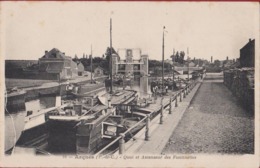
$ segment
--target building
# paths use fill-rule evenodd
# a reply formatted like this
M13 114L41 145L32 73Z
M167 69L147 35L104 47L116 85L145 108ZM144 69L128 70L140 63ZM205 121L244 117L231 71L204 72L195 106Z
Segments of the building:
M187 63L186 66L193 67L197 66L196 65L195 63L191 61L192 62Z
M249 41L244 47L240 49L240 66L243 67L254 67L255 65L255 39L253 40L249 39Z
M84 67L82 63L78 62L80 63L77 63L78 72L78 76L83 76L84 71Z
M134 74L144 76L148 75L148 55L142 55L140 54L140 59L133 59L133 50L135 49L125 49L125 60L121 60L118 54L112 54L112 65L113 63L112 74L114 75L118 73L129 74ZM141 53L141 51L142 50L138 49L140 53Z
M173 64L173 61L169 59L164 60L164 63L167 63L171 65Z
M97 76L103 76L104 74L104 69L99 66L95 68L94 71L94 75Z
M77 64L73 61L72 62L72 58L68 56L65 56L65 53L62 52L55 48L53 48L53 49L49 51L45 51L45 54L39 60L39 71L40 75L44 78L55 80L63 80L70 79L74 77L78 76L78 68Z

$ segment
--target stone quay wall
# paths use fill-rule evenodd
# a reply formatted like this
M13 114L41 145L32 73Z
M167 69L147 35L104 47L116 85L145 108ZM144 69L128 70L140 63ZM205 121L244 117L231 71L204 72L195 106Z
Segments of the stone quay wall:
M255 103L254 96L254 68L242 68L238 69L232 69L224 71L224 83L231 91L240 101L243 106L249 111L247 112L254 112L254 107Z

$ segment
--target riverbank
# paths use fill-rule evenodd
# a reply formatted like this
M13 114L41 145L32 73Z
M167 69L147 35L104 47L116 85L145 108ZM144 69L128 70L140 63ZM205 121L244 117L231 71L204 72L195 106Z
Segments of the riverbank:
M39 98L39 96L52 95L52 94L55 95L59 94L63 97L66 93L66 87L68 83L75 84L75 83L80 84L90 83L91 80L90 77L79 77L77 78L71 79L71 80L59 83L60 82L51 81L47 81L39 80L41 81L33 80L21 80L21 82L20 83L20 79L7 79L7 81L6 81L9 87L9 88L15 86L19 88L21 88L26 92L25 95L25 101L27 101ZM101 82L103 82L106 78L106 76L101 76L103 77L94 78L94 80Z
M15 87L22 88L37 87L42 85L42 84L54 82L56 81L48 80L40 80L24 79L17 79L9 78L5 78L5 81L6 89L10 89Z

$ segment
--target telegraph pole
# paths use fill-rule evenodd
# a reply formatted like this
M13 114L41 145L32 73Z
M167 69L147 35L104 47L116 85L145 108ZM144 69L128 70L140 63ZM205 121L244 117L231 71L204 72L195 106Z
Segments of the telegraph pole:
M93 68L92 64L93 66L92 53L92 43L91 45L91 61L90 59L91 63L91 83L93 83L93 73L92 70L93 72Z
M112 88L113 90L113 82L112 77L113 79L112 74L112 65L113 67L112 62L112 18L110 18L110 81L111 79L110 88L110 93L112 94L113 93Z
M172 62L173 62L172 66L173 72L173 82L174 80L174 67L175 57L174 59L175 50L173 48L173 58Z
M173 49L173 58L172 63L173 61L172 68L173 74L172 87L172 91L174 88L173 89L174 84L174 70L175 70L174 66L175 58L174 57L175 57L174 53L175 55L175 50Z
M163 33L162 46L162 95L164 91L164 37L165 25L163 28Z
M187 55L188 59L187 57L188 61L188 82L189 80L189 48L187 48Z

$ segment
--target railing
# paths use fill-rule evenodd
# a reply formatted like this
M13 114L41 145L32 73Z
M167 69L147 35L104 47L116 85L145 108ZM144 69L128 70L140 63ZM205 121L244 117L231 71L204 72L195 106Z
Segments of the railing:
M89 109L89 110L82 114L80 118L81 118L86 115L90 112L95 108L99 105L98 104L94 106Z
M132 130L140 124L145 120L146 120L146 127L144 140L149 141L150 137L150 133L149 129L150 125L150 117L155 111L151 113L146 115L145 117L131 127L126 131L124 133L120 133L118 137L102 149L94 155L96 155L96 156L101 154L102 153L118 141L119 141L119 154L124 154L125 150L125 141L124 139L126 134ZM197 83L197 81L193 81L195 82L190 83L176 94L174 96L170 96L169 105L169 114L172 114L172 102L175 101L175 107L178 107L178 95L179 97L179 101L182 102L182 99L185 98L196 85ZM163 100L162 98L160 112L160 117L159 124L163 124L163 117L164 109Z
M119 144L122 144L120 141L121 139L121 142L122 142L122 139L124 142L124 138L126 134L132 130L146 119L148 118L148 115L142 119L127 130L123 133L120 133L119 136L120 137L118 137L114 140L101 150L97 153L94 155L99 155L111 146L118 141L119 141L119 142ZM122 145L120 148L120 145L119 146L119 150L123 150ZM123 153L123 151L122 151L118 153Z

